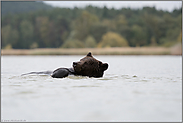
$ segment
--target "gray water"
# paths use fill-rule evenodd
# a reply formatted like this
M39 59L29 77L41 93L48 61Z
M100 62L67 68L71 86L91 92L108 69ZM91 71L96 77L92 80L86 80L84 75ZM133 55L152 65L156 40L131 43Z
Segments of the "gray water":
M1 117L2 121L50 121L117 121L126 122L124 121L139 122L145 121L154 122L158 121L171 122L180 122L182 119L182 56L94 56L95 58L109 64L109 67L102 78L92 78L77 76L70 76L62 79L52 78L47 75L31 75L21 76L21 74L36 71L41 71L54 70L60 67L71 67L73 61L77 61L85 56L1 56Z

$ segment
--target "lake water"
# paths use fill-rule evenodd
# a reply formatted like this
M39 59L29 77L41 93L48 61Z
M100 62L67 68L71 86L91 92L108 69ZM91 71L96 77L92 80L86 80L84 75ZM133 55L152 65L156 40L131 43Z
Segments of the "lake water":
M1 56L1 117L2 121L26 121L30 122L39 121L105 121L117 121L126 122L124 121L139 122L145 121L154 122L158 121L171 122L178 122L182 121L182 56L94 56L95 58L109 64L109 67L102 78L92 78L77 76L71 76L61 79L53 78L47 75L31 75L21 76L21 74L36 71L41 71L54 70L60 67L71 67L73 61L77 61L85 56Z

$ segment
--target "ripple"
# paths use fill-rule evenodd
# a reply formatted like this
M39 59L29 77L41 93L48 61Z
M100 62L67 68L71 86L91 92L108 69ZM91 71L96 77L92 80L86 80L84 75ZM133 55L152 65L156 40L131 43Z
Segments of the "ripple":
M143 82L148 82L148 80L140 80Z
M135 74L133 77L137 77Z
M17 84L15 85L10 85L8 86L13 86L17 87L18 86L19 87L23 85Z
M100 87L100 86L88 85L83 85L79 86L71 86L74 87Z
M113 80L113 78L109 78L105 77L107 78L102 78L96 80Z
M21 94L31 94L36 92L30 91L22 91L18 93Z
M12 76L7 79L17 79L22 77L20 76Z
M52 78L51 76L47 75L37 75L33 74L35 75L28 75L22 76L18 75L7 77L10 81L10 84L12 80L16 80L13 82L17 82L17 83L21 81L24 83L31 82L39 82L43 81L50 82L57 82L57 79L59 83L61 79L62 80L67 82L71 82L73 80L78 80L80 81L87 80L92 82L97 81L104 82L108 81L127 82L159 82L163 81L176 83L177 82L179 82L183 79L180 77L168 77L154 76L156 77L150 76L152 77L144 76L140 76L135 74L133 75L129 75L125 74L121 75L115 74L106 74L105 76L98 78L84 76L80 76L70 75L68 77L64 78Z
M66 78L73 79L78 79L76 80L81 79L88 79L90 77L82 76L78 76L70 75Z

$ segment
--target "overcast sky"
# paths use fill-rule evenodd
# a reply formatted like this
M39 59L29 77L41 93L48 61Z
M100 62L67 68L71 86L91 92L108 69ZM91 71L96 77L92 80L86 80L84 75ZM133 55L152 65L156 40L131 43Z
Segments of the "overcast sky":
M133 9L134 7L134 9L139 8L143 8L141 7L147 6L151 7L155 6L156 9L161 10L165 10L170 12L174 10L176 8L180 8L182 5L182 1L43 1L47 4L51 5L55 7L74 8L75 6L80 7L84 7L90 5L96 6L99 7L103 7L104 5L108 7L108 8L112 8L113 7L117 9L124 8L125 6L125 8L129 7Z

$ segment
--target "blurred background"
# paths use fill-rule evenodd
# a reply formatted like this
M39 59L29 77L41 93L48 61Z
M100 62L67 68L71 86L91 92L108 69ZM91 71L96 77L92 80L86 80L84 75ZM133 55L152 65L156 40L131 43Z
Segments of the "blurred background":
M2 109L2 121L9 122L7 121L46 122L71 122L80 121L93 122L97 121L102 122L121 122L178 122L182 121L182 41L182 1L53 1L33 2L23 1L19 2L15 1L1 1L1 56L1 61L2 101L1 105ZM108 63L109 67L102 78L92 78L77 76L72 76L62 79L53 79L49 76L45 74L20 76L25 73L52 70L62 67L71 67L73 62L83 58L88 52L92 52L93 56L104 63ZM122 56L124 55L135 55L133 56ZM135 56L137 55L146 55L144 56ZM145 56L147 55L156 55L154 56Z
M93 1L45 1L43 2L39 1L35 2L33 1L29 2L25 1L18 2L12 1L1 1L1 32L2 40L1 49L23 49L46 48L82 48L127 47L165 47L182 46L182 1L132 1Z

